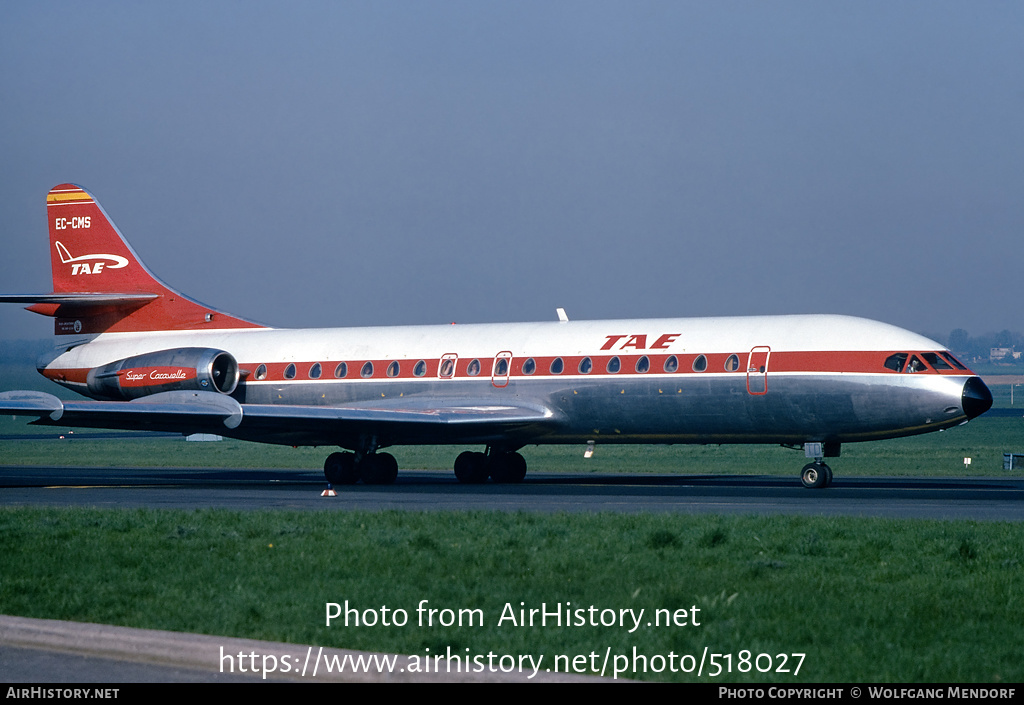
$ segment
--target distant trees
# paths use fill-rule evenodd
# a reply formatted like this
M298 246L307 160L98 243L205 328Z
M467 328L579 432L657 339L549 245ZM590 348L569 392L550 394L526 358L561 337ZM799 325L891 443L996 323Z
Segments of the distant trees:
M961 328L957 328L950 333L947 344L950 350L954 352L965 352L969 350L971 338L966 330Z
M1003 330L997 333L989 333L975 337L970 336L967 330L960 328L951 331L946 342L947 346L953 353L967 361L989 360L992 348L1009 348L1018 352L1024 351L1024 335L1008 330ZM1024 365L1021 360L1014 360L1010 357L1001 362Z

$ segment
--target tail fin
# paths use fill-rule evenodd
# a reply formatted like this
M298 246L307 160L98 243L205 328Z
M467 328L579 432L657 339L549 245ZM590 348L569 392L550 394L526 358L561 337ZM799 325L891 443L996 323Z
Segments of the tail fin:
M62 184L52 188L47 197L47 214L49 225L53 290L55 294L21 299L36 302L28 310L55 317L56 335L173 330L202 330L232 328L260 328L264 326L216 311L184 296L169 288L147 269L96 200L82 188L72 184Z

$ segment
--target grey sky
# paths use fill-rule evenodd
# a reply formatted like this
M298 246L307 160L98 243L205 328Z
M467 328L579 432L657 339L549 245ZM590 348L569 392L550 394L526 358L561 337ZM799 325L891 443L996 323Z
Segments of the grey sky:
M180 291L231 313L289 327L554 319L557 305L576 318L835 312L876 318L921 332L1024 330L1021 301L1024 222L1024 4L1013 2L472 2L6 3L0 24L0 292L50 291L44 198L50 187L69 180L92 191L151 269ZM10 305L0 307L0 337L43 337L52 322Z

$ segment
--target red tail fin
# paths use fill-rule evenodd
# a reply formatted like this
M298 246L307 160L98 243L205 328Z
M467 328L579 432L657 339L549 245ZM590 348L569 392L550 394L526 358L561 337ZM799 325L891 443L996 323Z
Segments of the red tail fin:
M72 184L61 184L50 191L47 198L47 214L49 223L53 288L54 293L68 296L44 298L30 310L56 317L55 331L58 335L109 332L222 329L227 328L258 328L263 326L219 312L183 296L165 285L146 268L102 208L88 192Z

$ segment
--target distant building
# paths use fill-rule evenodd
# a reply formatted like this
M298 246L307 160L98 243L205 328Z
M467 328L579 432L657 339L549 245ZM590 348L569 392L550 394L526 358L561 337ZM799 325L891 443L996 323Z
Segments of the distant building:
M989 359L992 361L999 361L1020 360L1023 352L1017 352L1011 347L996 347L990 349L990 355Z

